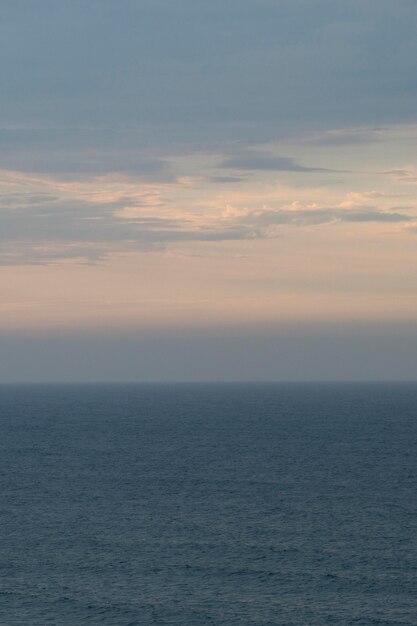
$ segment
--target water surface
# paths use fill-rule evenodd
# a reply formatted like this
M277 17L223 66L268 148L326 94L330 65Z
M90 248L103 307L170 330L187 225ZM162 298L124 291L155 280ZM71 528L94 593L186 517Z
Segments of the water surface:
M0 386L0 623L8 626L73 625L189 625L388 626L417 624L417 385L301 385Z

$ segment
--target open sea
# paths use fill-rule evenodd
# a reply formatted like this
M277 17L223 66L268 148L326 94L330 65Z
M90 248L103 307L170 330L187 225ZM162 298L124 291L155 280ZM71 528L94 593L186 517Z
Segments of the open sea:
M4 626L89 625L118 626L178 625L393 626L417 624L417 384L270 384L194 385L109 385L1 386L0 393L0 624Z

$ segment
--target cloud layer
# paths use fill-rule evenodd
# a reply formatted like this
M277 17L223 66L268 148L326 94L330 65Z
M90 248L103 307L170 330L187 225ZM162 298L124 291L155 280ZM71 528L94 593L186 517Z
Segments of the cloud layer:
M398 0L395 5L389 0L280 0L213 0L209 3L202 0L124 0L123 6L110 0L73 1L69 4L50 0L5 0L0 25L0 70L2 77L2 98L0 167L41 171L136 171L159 166L152 159L181 146L223 147L228 142L247 140L256 142L337 128L415 121L415 75L417 6L414 0ZM327 135L327 141L341 142L344 135ZM355 141L364 139L359 133L354 136Z
M342 195L336 203L326 202L326 191L321 191L322 201L293 200L288 203L282 199L283 191L269 191L264 198L259 198L251 187L242 193L224 192L221 205L215 188L211 192L203 180L179 180L174 183L145 183L136 179L107 177L78 182L61 181L57 179L37 177L28 178L25 174L3 172L2 181L4 192L0 197L0 262L6 264L55 262L61 259L77 259L83 262L97 262L100 258L129 251L162 249L171 244L181 242L214 242L274 238L282 236L282 227L312 228L320 226L334 228L341 224L384 224L395 227L408 227L416 225L416 208L412 206L398 206L398 198L377 192ZM298 189L286 187L285 196L297 197ZM201 205L201 196L205 196L205 202ZM33 189L24 190L25 185ZM240 187L239 179L235 186Z

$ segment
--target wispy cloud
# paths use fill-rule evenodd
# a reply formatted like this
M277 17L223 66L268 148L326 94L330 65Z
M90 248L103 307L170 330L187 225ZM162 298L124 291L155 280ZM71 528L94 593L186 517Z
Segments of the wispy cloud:
M413 184L411 185L417 184L417 169L413 167L408 168L400 169L384 170L381 174L389 176L390 178L399 183L406 184Z
M314 172L330 172L335 170L318 167L310 167L299 164L290 157L276 156L265 151L243 151L243 152L227 158L222 161L219 166L219 168L252 171L260 170L303 173Z
M384 139L384 128L361 127L357 128L351 128L334 129L311 134L310 136L301 138L304 143L320 146L339 147L361 145L367 145L380 142Z
M303 206L299 203L295 203L290 207L275 209L266 208L259 210L231 210L225 215L238 224L245 227L252 232L252 236L265 237L271 236L275 231L271 227L283 225L306 226L314 226L328 224L334 224L346 222L407 223L414 219L412 215L393 211L380 211L374 207L366 206L349 209L338 207Z
M336 225L343 223L364 223L409 224L415 219L412 207L392 207L387 204L392 194L372 191L349 193L336 204L298 201L287 203L271 198L271 203L259 203L255 193L245 192L239 195L239 204L227 202L219 205L214 190L208 201L199 206L198 199L202 193L196 182L191 185L178 183L153 185L120 176L110 176L73 182L13 172L3 172L0 181L3 193L0 197L0 263L8 265L26 263L55 263L62 260L95 263L106 256L139 250L155 250L180 242L246 241L280 236L282 227L311 227ZM297 190L286 189L286 193L296 194Z

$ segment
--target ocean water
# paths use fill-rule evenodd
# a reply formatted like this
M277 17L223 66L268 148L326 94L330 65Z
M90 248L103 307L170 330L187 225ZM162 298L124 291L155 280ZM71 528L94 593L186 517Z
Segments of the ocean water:
M0 386L0 624L6 626L81 625L194 625L383 626L417 625L417 385L298 385Z

